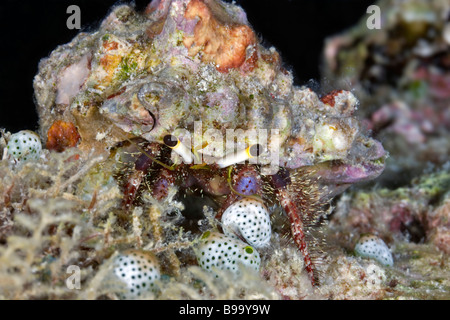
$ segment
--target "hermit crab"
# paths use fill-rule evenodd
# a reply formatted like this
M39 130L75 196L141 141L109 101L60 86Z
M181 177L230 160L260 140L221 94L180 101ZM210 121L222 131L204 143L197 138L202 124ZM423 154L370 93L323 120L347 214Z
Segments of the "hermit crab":
M289 218L292 237L304 259L304 264L313 285L319 285L317 241L310 235L322 217L323 204L355 182L373 179L383 171L386 153L380 143L366 136L354 114L358 104L356 97L349 91L338 90L322 96L308 88L294 86L291 72L285 69L276 50L259 44L243 10L236 5L213 0L153 0L144 13L137 13L130 6L119 6L106 18L98 31L92 34L80 34L71 44L61 47L48 59L41 62L40 72L34 81L43 134L48 130L56 114L65 120L74 122L81 137L79 149L87 153L97 150L112 152L119 147L133 155L133 170L122 180L123 208L128 211L139 201L137 195L144 189L157 200L165 199L169 185L181 190L196 188L218 200L217 219L232 204L244 197L256 197L280 207Z
M138 82L136 87L132 86L120 95L105 101L100 110L125 130L133 131L132 127L144 134L129 141L130 147L136 153L134 169L123 186L123 208L131 208L142 185L159 201L167 196L168 185L175 185L179 189L200 188L204 194L222 197L217 215L218 220L227 207L244 197L261 197L265 202L277 203L289 217L292 237L304 258L305 268L309 274L313 285L320 283L315 263L318 251L314 238L307 238L311 228L318 224L323 212L323 206L332 195L345 189L349 184L371 178L382 170L384 152L381 146L373 140L358 138L354 120L348 116L328 117L318 123L311 120L311 127L306 129L303 124L309 120L306 116L298 119L303 123L297 123L288 104L268 97L272 102L266 115L255 106L247 106L258 117L237 125L244 135L239 137L243 147L237 149L233 143L230 152L224 152L220 147L228 138L220 136L223 131L231 133L231 129L224 130L218 126L226 111L215 110L216 124L212 135L204 134L200 150L191 144L192 138L184 128L194 128L195 124L182 119L185 112L190 112L198 125L210 125L207 112L203 114L193 108L195 101L186 92L190 90L157 77L144 83ZM310 145L310 163L298 165L299 159L288 160L291 140L303 140L303 147ZM282 136L278 133L268 147L265 135L265 130L254 125L255 120L261 121L271 128L277 125L276 121L292 127ZM321 99L353 99L346 104L356 101L350 92L339 92ZM349 157L359 154L370 156L362 162L350 162ZM141 117L124 116L112 111L133 112L138 109ZM183 124L183 130L177 129L169 131L168 121ZM307 94L314 95L309 89L303 89ZM232 113L239 118L239 110ZM280 163L273 163L274 158L279 159ZM326 109L324 102L318 101ZM346 155L342 159L336 155Z

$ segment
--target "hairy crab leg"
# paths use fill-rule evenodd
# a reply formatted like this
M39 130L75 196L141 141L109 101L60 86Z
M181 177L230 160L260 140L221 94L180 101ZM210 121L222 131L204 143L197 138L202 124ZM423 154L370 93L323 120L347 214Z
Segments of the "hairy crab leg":
M291 201L290 197L287 191L282 189L276 191L278 199L281 199L280 202L281 205L284 209L289 218L292 236L304 259L305 268L310 277L312 285L315 286L319 285L317 276L316 267L312 260L306 240L304 231L305 227L301 218L298 208L293 201Z
M126 209L129 209L133 202L136 197L137 192L145 174L143 171L134 171L128 179L124 190L124 196L122 202L122 207Z
M168 197L169 192L169 188L171 185L175 185L176 177L174 172L163 168L158 172L158 176L153 180L152 185L152 190L151 192L153 196L156 200L161 200Z
M122 207L128 210L133 203L136 197L139 188L146 174L148 169L155 163L155 158L157 153L159 153L159 144L148 144L141 153L137 159L134 164L134 170L128 178L124 187L124 197L122 201Z
M310 277L313 286L319 286L319 276L316 264L314 262L312 253L305 235L307 228L304 221L304 214L301 210L300 205L295 200L289 191L288 186L291 182L288 172L283 170L271 177L276 196L281 206L284 210L289 218L292 237L303 257L305 269Z

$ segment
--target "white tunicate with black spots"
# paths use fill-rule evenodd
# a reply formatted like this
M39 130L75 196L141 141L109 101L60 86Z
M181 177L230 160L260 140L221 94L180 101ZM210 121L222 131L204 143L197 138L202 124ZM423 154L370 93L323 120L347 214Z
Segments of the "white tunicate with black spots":
M228 271L237 275L241 273L241 267L248 268L248 270L259 271L261 261L259 253L254 248L239 240L231 238L219 233L211 232L207 231L203 236L198 246L195 250L198 262L203 269L214 273L216 269Z
M156 288L156 281L160 279L160 269L158 261L152 253L140 250L130 250L115 257L113 264L114 272L115 276L118 278L121 285L120 289L117 293L121 299L134 299L139 298L152 291L155 292Z
M388 246L384 242L383 240L373 235L363 235L355 246L355 252L362 257L371 258L377 261L381 264L385 266L392 266L394 262L392 254Z
M226 209L222 216L222 226L224 234L237 239L239 234L249 244L256 248L260 248L266 246L270 243L271 235L271 225L269 211L262 201L251 198L245 198L234 203Z
M38 135L32 131L27 130L23 130L13 134L12 134L8 142L7 151L9 158L17 162L24 162L30 160L37 160L40 156L42 149L42 145Z

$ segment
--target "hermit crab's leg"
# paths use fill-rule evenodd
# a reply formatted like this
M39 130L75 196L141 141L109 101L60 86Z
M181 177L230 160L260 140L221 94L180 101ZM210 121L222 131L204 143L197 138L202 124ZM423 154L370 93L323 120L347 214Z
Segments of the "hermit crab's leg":
M134 171L128 179L128 180L125 186L124 192L124 196L122 202L122 207L125 209L129 209L131 206L133 202L136 197L137 192L145 174L143 171Z
M174 185L175 183L176 178L175 176L175 172L167 169L163 168L158 173L155 179L152 181L151 186L151 192L153 197L158 201L164 199L168 196L169 188L169 187Z
M272 176L272 182L275 193L280 204L289 218L292 236L303 257L305 268L310 277L313 286L319 286L319 272L316 265L313 251L311 247L314 243L308 241L306 236L307 228L308 218L305 216L309 213L302 212L306 209L301 206L306 204L296 197L289 189L292 184L292 182L288 171L281 169L277 174Z
M124 187L124 196L122 202L122 207L128 210L133 203L136 197L139 188L149 168L153 165L156 158L160 151L160 146L156 143L146 145L138 157L134 164L134 169L130 176L128 177Z

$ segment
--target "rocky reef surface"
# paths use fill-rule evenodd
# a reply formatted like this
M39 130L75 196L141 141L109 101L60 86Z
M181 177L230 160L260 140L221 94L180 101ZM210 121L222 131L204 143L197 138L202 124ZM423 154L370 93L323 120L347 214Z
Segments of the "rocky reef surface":
M344 87L349 85L361 101L360 114L375 137L382 141L391 158L378 182L384 181L390 186L404 184L419 174L430 165L440 166L448 161L450 157L449 135L450 131L450 99L449 46L449 1L413 1L380 1L382 28L371 30L367 28L365 19L348 31L327 39L324 51L323 75L326 82Z
M378 30L368 30L365 18L350 30L327 39L324 51L323 73L325 87L328 83L344 85L348 84L361 102L359 111L363 120L373 135L382 142L389 155L384 172L376 181L375 187L350 192L340 198L330 225L337 231L335 241L346 239L341 245L345 247L362 233L375 233L391 244L396 260L394 291L406 297L427 299L436 298L448 299L448 280L450 273L448 263L450 226L448 222L450 155L450 4L446 1L404 1L386 0L377 3L381 10L382 27Z
M448 17L442 16L444 2L435 1L428 6L418 1L413 11L427 19L422 31L410 30L401 13L410 12L399 9L381 11L392 12L387 27L367 35L361 26L327 41L325 77L334 88L324 95L296 85L276 49L264 47L247 21L245 12L237 5L214 0L153 0L142 13L127 5L115 6L95 32L81 33L68 44L62 45L41 61L34 83L39 122L39 134L43 147L31 132L16 133L2 132L0 174L0 296L9 299L401 299L449 298L449 166L444 164L448 158L448 78ZM378 55L387 55L385 47L391 45L383 32L391 33L401 21L400 32L412 32L403 59L394 70L401 73L391 83L392 71ZM355 184L375 180L386 167L390 173L408 169L423 170L424 155L434 158L438 167L397 189L389 188L389 174L380 176L381 186ZM347 57L355 66L351 87L341 79ZM415 44L430 47L421 63L417 63ZM368 60L370 72L383 76L372 83L365 77ZM411 166L402 163L403 151L414 152ZM438 122L424 126L416 112ZM420 99L410 98L409 86L422 95ZM403 148L402 138L407 139L418 148ZM384 93L371 94L374 89L392 93L399 101ZM401 45L405 35L401 33L392 45ZM402 136L399 129L417 125ZM361 237L363 251L354 250ZM443 145L433 154L425 151ZM406 110L409 118L395 110ZM228 157L230 136L232 156ZM394 8L403 6L391 1Z

